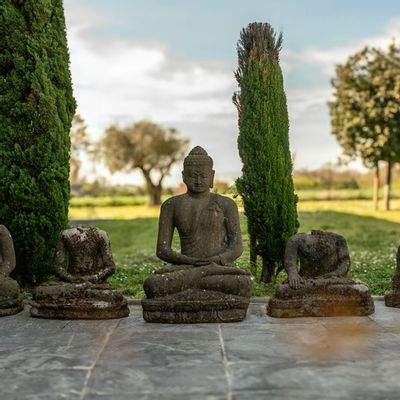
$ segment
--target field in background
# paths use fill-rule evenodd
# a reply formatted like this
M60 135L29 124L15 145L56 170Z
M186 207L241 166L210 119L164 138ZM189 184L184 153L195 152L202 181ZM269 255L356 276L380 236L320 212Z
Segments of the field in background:
M301 201L298 206L301 226L300 230L321 229L337 232L347 238L352 260L352 275L366 282L370 287L373 294L382 295L389 287L395 268L395 254L400 241L400 200L393 200L391 212L373 211L369 200L343 200L339 201ZM163 264L155 256L159 207L135 206L70 207L70 220L100 219L113 219L109 221L100 221L93 223L109 233L117 266L117 271L111 282L123 290L128 297L143 298L142 284L144 277ZM242 214L241 220L245 249L244 253L239 259L236 265L249 270L248 238L245 218ZM260 296L269 295L274 291L275 285L266 286L258 281L260 266L257 271L251 271L258 277L253 295ZM284 273L277 277L279 281L284 278ZM177 237L173 244L178 249Z
M372 189L331 189L329 190L297 190L296 192L300 200L300 201L325 200L372 200ZM400 188L392 188L391 195L391 199L400 199ZM381 187L380 192L380 198L383 198L383 190Z
M141 205L139 206L113 206L91 207L70 207L69 214L69 219L72 220L115 220L145 218L159 217L159 207L152 207L145 205Z
M368 200L372 198L372 189L321 189L309 190L297 190L296 193L301 201L320 200L354 200L358 199L363 200ZM85 195L81 197L74 197L69 201L72 208L97 207L130 206L145 205L149 197L145 196L134 196L130 195L120 196L106 196L98 197ZM400 188L395 187L391 192L392 199L400 199ZM380 193L381 199L383 196L383 190L381 187ZM227 194L223 192L218 192L218 193L231 196L231 194ZM169 197L164 195L163 199Z

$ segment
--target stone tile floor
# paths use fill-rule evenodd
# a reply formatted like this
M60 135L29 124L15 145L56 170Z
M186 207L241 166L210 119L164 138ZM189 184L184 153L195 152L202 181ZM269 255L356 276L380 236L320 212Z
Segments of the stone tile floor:
M376 314L369 317L275 319L265 316L265 303L255 301L251 304L247 319L240 323L224 324L170 325L144 323L139 304L131 304L131 316L127 319L103 321L67 321L36 319L30 318L27 310L17 315L0 319L0 400L17 399L41 400L74 399L88 400L123 399L252 399L353 399L400 399L400 309L386 308L382 300L376 300Z

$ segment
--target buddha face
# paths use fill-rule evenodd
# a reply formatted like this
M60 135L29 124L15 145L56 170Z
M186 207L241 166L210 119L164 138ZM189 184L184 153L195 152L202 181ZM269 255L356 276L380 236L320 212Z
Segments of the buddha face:
M214 170L208 165L190 165L184 167L182 174L183 178L183 182L187 185L188 192L195 193L202 193L207 191L213 187L214 174Z

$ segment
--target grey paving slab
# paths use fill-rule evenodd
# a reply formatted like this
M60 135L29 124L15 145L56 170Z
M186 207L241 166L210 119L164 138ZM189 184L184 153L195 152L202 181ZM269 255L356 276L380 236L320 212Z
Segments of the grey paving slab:
M400 318L400 309L388 307L386 307L383 300L375 301L375 313L369 317L373 321L387 331L391 330L395 332L400 332L400 326L399 322Z
M171 395L164 392L162 393L155 393L151 394L145 393L135 393L128 396L125 394L113 394L111 398L114 400L123 400L127 399L140 400L158 400L156 399L170 400L226 400L227 398L226 394L222 395L217 395L204 393L200 394L177 394ZM85 397L85 400L110 400L110 394L94 393Z
M258 300L250 305L248 317L242 323L182 325L149 324L142 321L140 304L131 305L131 317L119 320L101 321L67 321L36 319L30 318L27 310L17 315L0 319L0 400L19 399L35 400L74 399L82 400L105 399L191 399L195 400L280 399L396 399L400 398L400 310L387 308L382 301L376 301L376 313L369 317L275 319L265 316L265 302Z
M156 367L149 367L145 369L137 367L134 364L123 369L101 366L95 369L92 382L88 394L94 394L99 393L107 395L111 398L116 394L122 396L124 393L127 399L131 395L147 395L153 398L173 398L178 395L190 397L196 395L200 396L205 394L224 396L227 392L227 385L223 369L221 365L199 361L195 362L180 363L176 365L167 367L160 366Z

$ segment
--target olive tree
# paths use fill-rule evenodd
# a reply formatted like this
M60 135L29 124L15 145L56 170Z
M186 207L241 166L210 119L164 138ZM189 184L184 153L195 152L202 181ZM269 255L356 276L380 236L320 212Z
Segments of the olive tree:
M165 128L157 124L147 120L143 120L122 128L116 125L112 125L107 128L97 147L98 154L105 162L111 172L118 172L116 171L128 172L138 169L142 172L150 198L149 205L157 205L161 204L162 185L164 179L170 171L172 165L183 158L187 148L188 140L179 137L178 132L173 128Z

